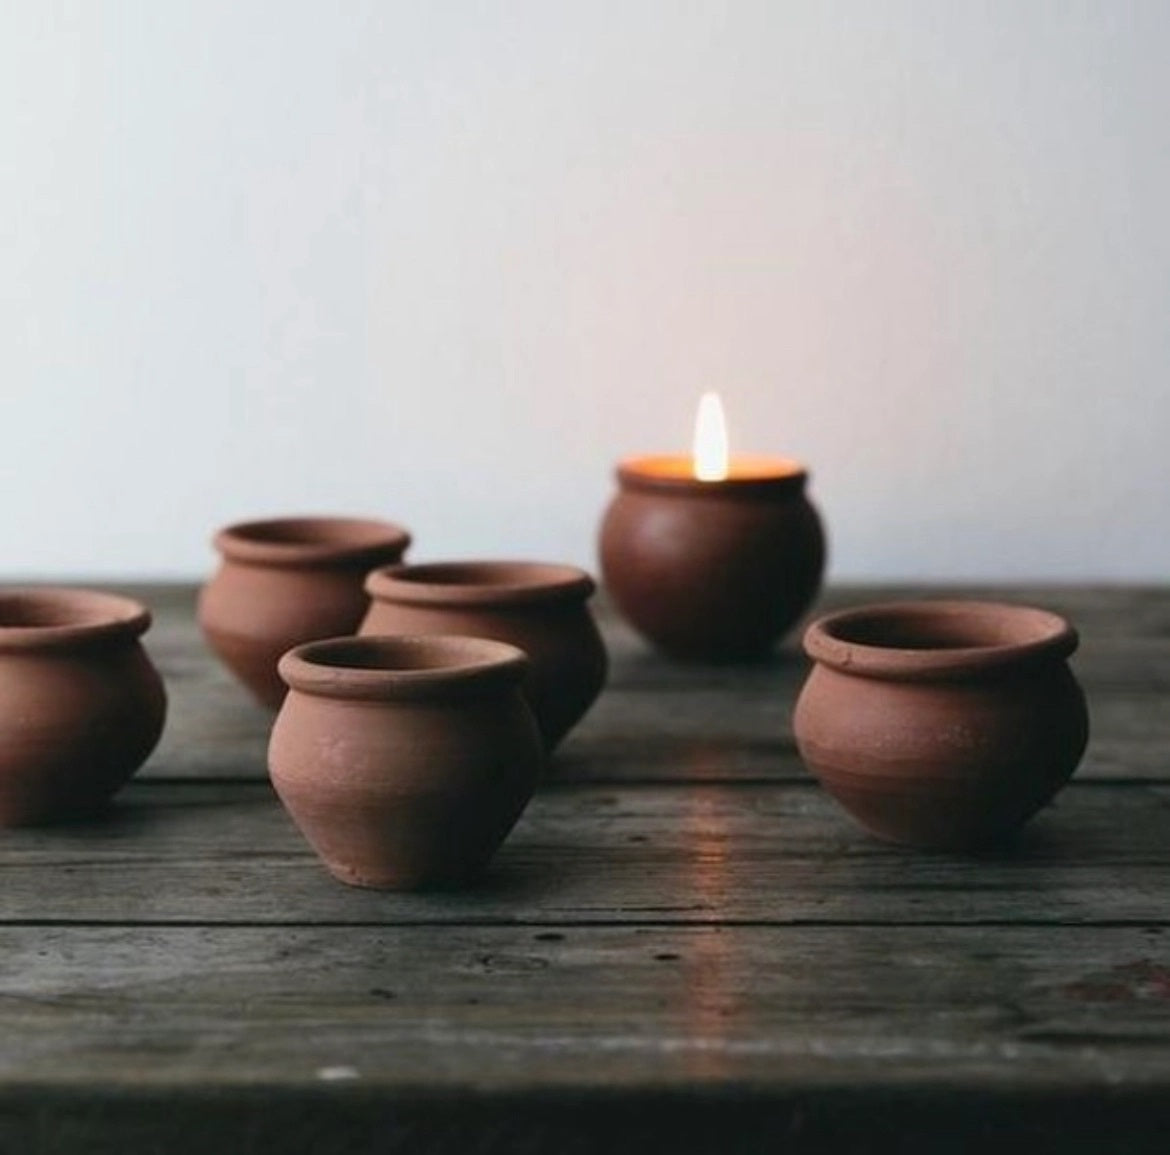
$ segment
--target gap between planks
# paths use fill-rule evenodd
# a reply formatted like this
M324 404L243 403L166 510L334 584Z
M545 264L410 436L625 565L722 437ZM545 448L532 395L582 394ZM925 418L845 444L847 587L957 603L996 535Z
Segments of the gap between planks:
M768 919L730 917L715 919L644 918L634 922L627 920L553 917L542 919L529 917L522 919L462 917L456 920L444 921L408 916L388 921L384 919L310 919L266 920L231 919L132 919L0 918L0 931L17 928L74 929L145 929L270 930L361 929L376 930L423 929L562 930L568 932L587 930L650 931L748 929L777 930L800 929L871 929L876 930L969 929L1021 929L1075 931L1141 930L1160 931L1170 928L1170 914L1166 918L1100 919L1062 922L1058 919L957 918L951 919L893 920L812 918ZM388 898L394 898L394 892L385 892Z

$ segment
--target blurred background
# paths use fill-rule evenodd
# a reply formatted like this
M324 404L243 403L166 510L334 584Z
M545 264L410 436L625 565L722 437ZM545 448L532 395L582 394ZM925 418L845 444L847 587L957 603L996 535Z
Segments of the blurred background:
M0 413L0 577L189 577L210 569L210 532L230 519L306 511L382 514L415 531L414 556L530 556L593 565L595 529L621 455L687 449L699 393L721 391L735 447L802 458L831 532L834 579L1165 579L1170 572L1170 115L1170 3L1117 0L966 3L613 0L470 3L11 0L0 7Z

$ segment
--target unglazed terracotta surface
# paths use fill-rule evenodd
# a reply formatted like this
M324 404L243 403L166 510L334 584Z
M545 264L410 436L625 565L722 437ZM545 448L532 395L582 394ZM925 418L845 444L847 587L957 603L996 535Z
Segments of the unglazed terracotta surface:
M825 539L819 516L805 494L807 474L796 465L775 476L748 471L724 481L700 481L660 464L671 459L644 459L623 463L618 470L619 491L606 510L600 533L600 556L603 580L623 616L656 647L675 657L712 662L746 660L763 657L808 609L819 591L825 563Z
M218 570L201 592L198 610L199 623L211 648L263 705L275 710L284 699L285 687L276 670L280 656L294 646L313 639L354 634L369 604L362 585L370 569L401 559L410 541L409 532L394 524L371 520L317 517L298 517L236 524L219 531L213 541L223 560Z
M298 647L280 660L280 671L290 688L271 735L268 766L276 790L292 818L335 877L354 886L401 889L459 884L481 871L523 811L540 776L544 755L536 724L519 688L528 663L520 650L498 642L466 637L335 638Z
M47 587L0 590L0 826L36 824L85 814L102 806L144 762L161 736L167 707L163 682L138 640L151 623L148 609L130 599L93 591Z
M596 587L587 573L574 567L530 562L471 561L396 567L373 572L366 583L372 604L360 630L361 634L464 634L494 639L522 648L531 663L523 687L538 721L548 749L553 749L588 710L604 686L608 663L604 643L586 603Z
M861 824L882 838L925 848L972 849L1003 839L1045 805L1073 774L1088 741L1088 715L1084 696L1066 661L1078 644L1077 634L1063 618L1039 609L985 602L938 601L871 606L838 613L813 623L805 634L805 650L816 663L799 697L793 723L803 760L827 788Z

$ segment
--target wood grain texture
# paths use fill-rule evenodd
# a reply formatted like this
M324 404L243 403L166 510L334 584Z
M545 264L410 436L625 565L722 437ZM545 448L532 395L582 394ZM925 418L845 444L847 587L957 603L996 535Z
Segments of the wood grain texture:
M10 831L4 836L0 921L302 924L615 923L661 925L696 923L957 924L1142 925L1170 922L1170 788L1099 785L1067 790L1005 853L980 859L923 854L879 843L858 829L817 786L730 784L620 787L554 784L538 795L478 886L462 892L396 895L343 887L323 871L266 785L166 783L133 785L106 820L49 831Z
M2 930L0 1142L5 1150L489 1151L711 1151L984 1151L1028 1136L1039 1150L1158 1150L1168 1116L1164 1092L1170 1072L1170 956L1162 930L1003 929L991 940L981 930L881 928L565 928L557 930L490 928L297 929L209 928Z
M992 938L972 928L576 927L553 928L446 927L368 928L5 928L0 930L6 1031L0 1041L0 1066L9 1082L35 1081L47 1085L182 1086L194 1076L212 1086L255 1084L304 1088L339 1081L392 1088L404 1098L454 1090L501 1093L569 1085L582 1092L699 1089L764 1082L788 1092L851 1085L864 1076L872 1088L925 1087L963 1079L972 1087L1107 1086L1120 1079L1164 1081L1170 1074L1170 932L1160 929L1007 928Z

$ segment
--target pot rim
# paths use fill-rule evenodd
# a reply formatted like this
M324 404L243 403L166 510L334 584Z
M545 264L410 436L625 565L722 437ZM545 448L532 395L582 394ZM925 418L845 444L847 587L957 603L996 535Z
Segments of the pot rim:
M87 588L43 585L5 587L0 590L0 653L37 652L72 648L116 641L132 641L146 632L152 621L151 612L144 604L125 596Z
M799 462L788 458L759 455L736 454L732 457L746 472L717 481L705 481L692 476L693 457L685 454L652 454L624 458L617 464L616 473L620 489L705 497L794 495L804 491L809 475L807 468Z
M281 657L277 666L281 677L292 690L327 698L386 700L444 696L450 693L518 686L530 663L524 651L507 643L466 635L348 635L308 642L291 649Z
M585 570L567 564L508 560L461 560L457 561L392 565L376 569L367 576L364 589L375 602L448 607L520 606L563 601L584 601L596 590L596 582Z
M979 673L986 670L1040 660L1063 660L1073 653L1080 641L1077 631L1061 615L1031 606L980 600L925 599L857 606L822 617L809 625L802 641L806 653L815 661L848 675L897 680L931 680ZM883 636L892 639L888 645L880 640Z
M252 565L282 567L375 565L401 556L412 542L411 532L396 523L371 518L325 515L293 515L233 523L218 530L213 537L213 546L226 559Z

